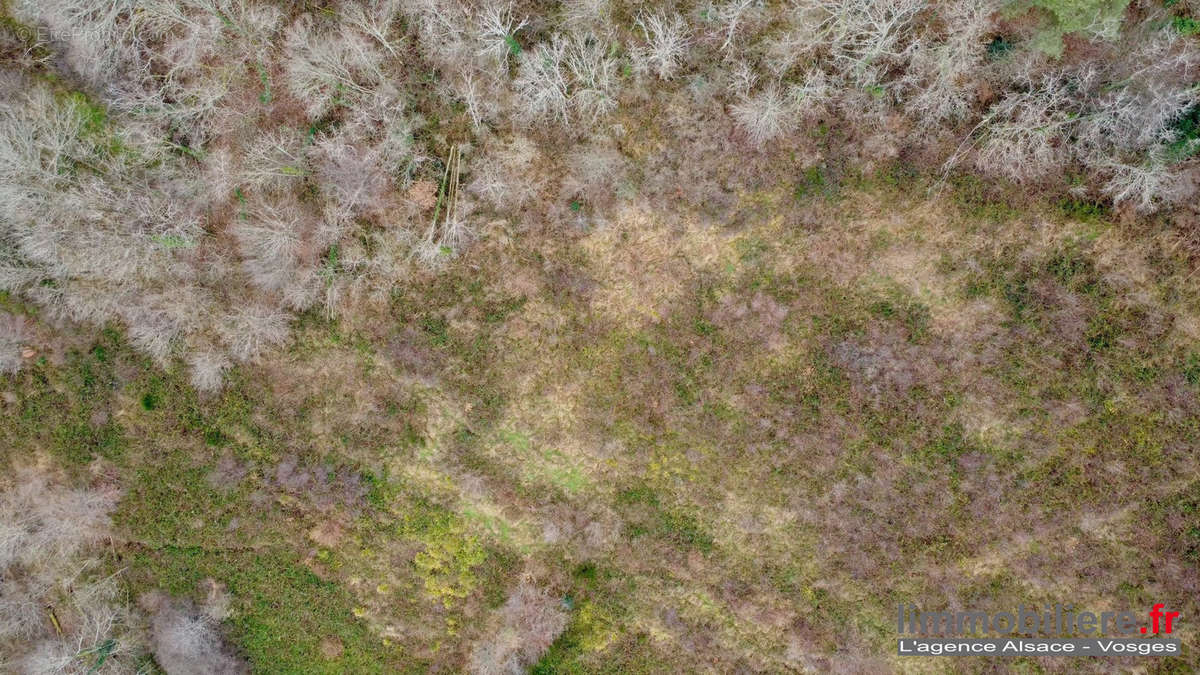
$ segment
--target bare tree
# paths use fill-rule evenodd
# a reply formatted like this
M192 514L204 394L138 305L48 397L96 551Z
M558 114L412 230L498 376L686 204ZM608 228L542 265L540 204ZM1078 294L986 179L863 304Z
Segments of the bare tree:
M249 671L247 665L235 656L218 629L217 623L205 609L194 607L190 603L175 601L156 593L145 596L138 601L149 608L152 615L151 626L151 648L159 665L173 675L238 675Z
M813 5L824 16L814 29L833 59L836 70L850 82L859 87L870 87L884 84L887 71L891 66L904 63L915 45L909 31L918 14L925 5L921 0L863 0L847 3L830 0L813 0Z
M283 312L263 304L256 303L235 307L225 318L221 327L222 339L233 357L241 361L254 361L269 349L281 345L289 336L289 317Z
M523 18L519 19L513 14L511 2L504 4L493 2L484 6L478 16L477 39L481 46L476 53L501 74L507 75L509 70L509 57L520 53L521 47L516 37L518 32L528 25L528 21Z
M318 118L334 105L370 95L373 87L386 78L381 68L383 56L376 46L375 41L346 26L336 27L318 26L310 15L302 15L285 31L285 46L290 56L287 62L286 75L287 83L293 94L307 103L307 112L311 118Z
M509 597L499 611L497 619L491 633L476 646L471 656L470 671L477 675L505 675L525 672L553 642L566 627L567 618L556 599L550 594L523 580Z
M781 93L776 85L772 84L753 96L744 99L732 107L732 114L737 123L747 134L753 143L760 146L789 132L795 126L796 118L795 111L787 97Z
M518 74L514 84L519 104L517 115L528 122L545 121L556 121L566 125L569 121L569 105L567 72L563 62L567 51L567 41L556 35L550 42L542 43L532 49L522 52Z
M1149 213L1157 210L1165 204L1176 202L1184 196L1184 187L1178 177L1172 173L1164 158L1164 152L1160 151L1153 154L1143 164L1135 165L1111 162L1106 166L1111 172L1111 177L1102 187L1103 192L1117 204L1130 203L1140 212Z
M303 136L293 131L280 129L260 136L245 150L246 155L240 178L251 186L261 189L284 189L295 186L309 171L303 147L304 141Z
M357 29L377 42L394 58L399 57L398 39L393 36L393 26L400 13L402 3L398 0L354 0L340 2L339 7L344 24Z
M223 383L225 375L231 365L227 357L221 352L210 349L209 350L197 351L189 355L188 359L191 375L190 379L192 386L201 392L213 392L219 390Z
M683 18L677 14L669 16L659 10L640 15L636 21L636 25L642 32L644 42L632 49L631 54L636 71L644 73L652 73L660 79L670 79L677 73L687 53L690 43L689 29Z
M573 36L567 43L564 55L564 63L570 75L570 106L575 118L588 125L593 125L616 108L615 92L617 76L617 63L603 43L592 37Z

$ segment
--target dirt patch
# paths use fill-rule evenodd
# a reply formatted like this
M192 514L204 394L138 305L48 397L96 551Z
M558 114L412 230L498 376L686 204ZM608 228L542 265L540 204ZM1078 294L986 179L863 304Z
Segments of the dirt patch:
M340 640L334 637L324 637L320 643L320 650L323 657L328 660L336 660L340 658L344 652L344 645Z
M309 531L308 536L310 540L322 547L328 549L334 549L342 540L345 534L345 529L343 525L337 521L327 520L320 523Z

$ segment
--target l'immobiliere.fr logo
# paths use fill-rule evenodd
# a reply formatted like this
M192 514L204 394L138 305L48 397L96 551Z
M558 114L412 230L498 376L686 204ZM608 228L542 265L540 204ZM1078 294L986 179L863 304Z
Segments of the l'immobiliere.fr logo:
M1180 612L1167 610L1165 603L1154 603L1148 611L1093 612L1075 611L1073 606L1056 604L1046 612L1021 605L1016 612L961 611L957 612L922 612L914 605L899 604L896 617L898 634L917 637L900 637L897 652L902 655L988 654L1009 655L1037 653L1087 655L1141 654L1146 655L1177 655L1181 653L1180 640L1169 637L1175 631ZM1010 636L998 639L984 637L993 635Z
M1175 619L1180 616L1180 612L1164 611L1165 603L1155 603L1147 613L1148 625L1141 624L1138 614L1132 611L1094 613L1085 611L1075 613L1072 606L1054 605L1052 611L1042 612L1021 605L1016 614L1008 612L990 613L979 611L947 612L920 612L915 605L899 605L897 614L898 630L901 634L931 636L975 635L992 633L1055 636L1079 635L1148 634L1173 634Z

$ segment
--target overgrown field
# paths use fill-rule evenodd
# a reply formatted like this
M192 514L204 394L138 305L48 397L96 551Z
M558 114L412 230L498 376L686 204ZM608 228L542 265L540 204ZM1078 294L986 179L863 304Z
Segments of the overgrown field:
M227 0L7 0L0 52L0 671L23 673L381 673L1194 672L1200 669L1200 248L1197 5L1189 2L1066 1L656 2L279 2ZM1182 657L928 659L896 656L895 606L997 612L1062 603L1092 611L1142 610L1160 601L1177 612Z
M199 398L178 369L159 370L114 332L53 346L5 386L5 462L79 485L122 487L94 574L114 574L123 598L157 589L199 607L214 581L228 593L224 632L253 668L263 672L384 672L532 666L536 672L875 671L915 667L894 658L894 604L1003 609L1067 598L1082 608L1140 607L1167 598L1186 618L1195 614L1200 508L1195 451L1200 434L1200 321L1193 268L1170 240L1147 236L1077 208L1014 211L985 199L968 182L935 199L910 198L907 183L831 186L823 197L793 186L744 196L745 224L721 228L665 224L651 212L627 212L609 227L567 239L515 240L498 227L446 272L397 286L385 313L339 321L306 315L290 348L259 365L238 368L221 394ZM1006 662L1032 670L1108 670L1121 662ZM1181 672L1198 664L1190 645L1183 658L1154 663ZM1196 631L1186 620L1178 633L1188 646ZM135 617L120 630L144 631Z

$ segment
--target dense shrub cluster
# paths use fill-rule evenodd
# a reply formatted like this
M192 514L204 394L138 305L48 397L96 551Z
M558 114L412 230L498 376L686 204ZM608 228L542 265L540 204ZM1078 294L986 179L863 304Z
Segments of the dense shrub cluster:
M119 496L106 476L99 475L88 488L66 488L65 481L38 469L26 468L0 483L0 672L39 675L58 673L147 673L150 652L159 666L171 675L191 673L243 673L247 667L226 643L218 625L228 611L229 597L222 585L209 578L200 584L200 603L172 598L158 591L146 593L134 607L112 571L104 561L105 548L112 546L110 514Z
M161 593L149 593L139 599L139 604L150 613L150 646L157 664L170 675L236 675L248 672L247 666L232 652L219 631L218 624L224 617L226 599L222 597L218 588L218 593L209 595L201 606L196 606L191 603L172 599Z
M415 266L437 266L470 242L476 224L499 216L529 227L597 225L618 199L720 218L735 204L738 190L824 162L851 161L866 170L901 157L945 172L965 169L1152 211L1191 197L1198 145L1196 72L1200 50L1178 19L1195 7L1120 0L997 2L986 0L826 0L627 3L605 0L547 2L350 0L319 4L244 0L12 0L11 25L28 27L3 37L6 68L0 86L0 288L31 298L55 318L124 322L135 345L164 364L182 356L200 389L219 388L224 371L286 341L293 313L320 307L335 314L357 300L383 296Z
M139 642L135 628L131 633L129 610L113 577L98 573L94 547L107 535L109 511L115 502L115 495L106 490L73 490L62 487L36 471L20 471L11 484L0 484L0 671L29 673L135 672L134 660L129 657Z
M542 589L537 588L526 580L519 584L498 612L498 625L490 626L489 635L477 645L471 656L470 671L476 675L517 675L528 672L530 668L564 630L567 624L567 615L563 610L561 601Z

